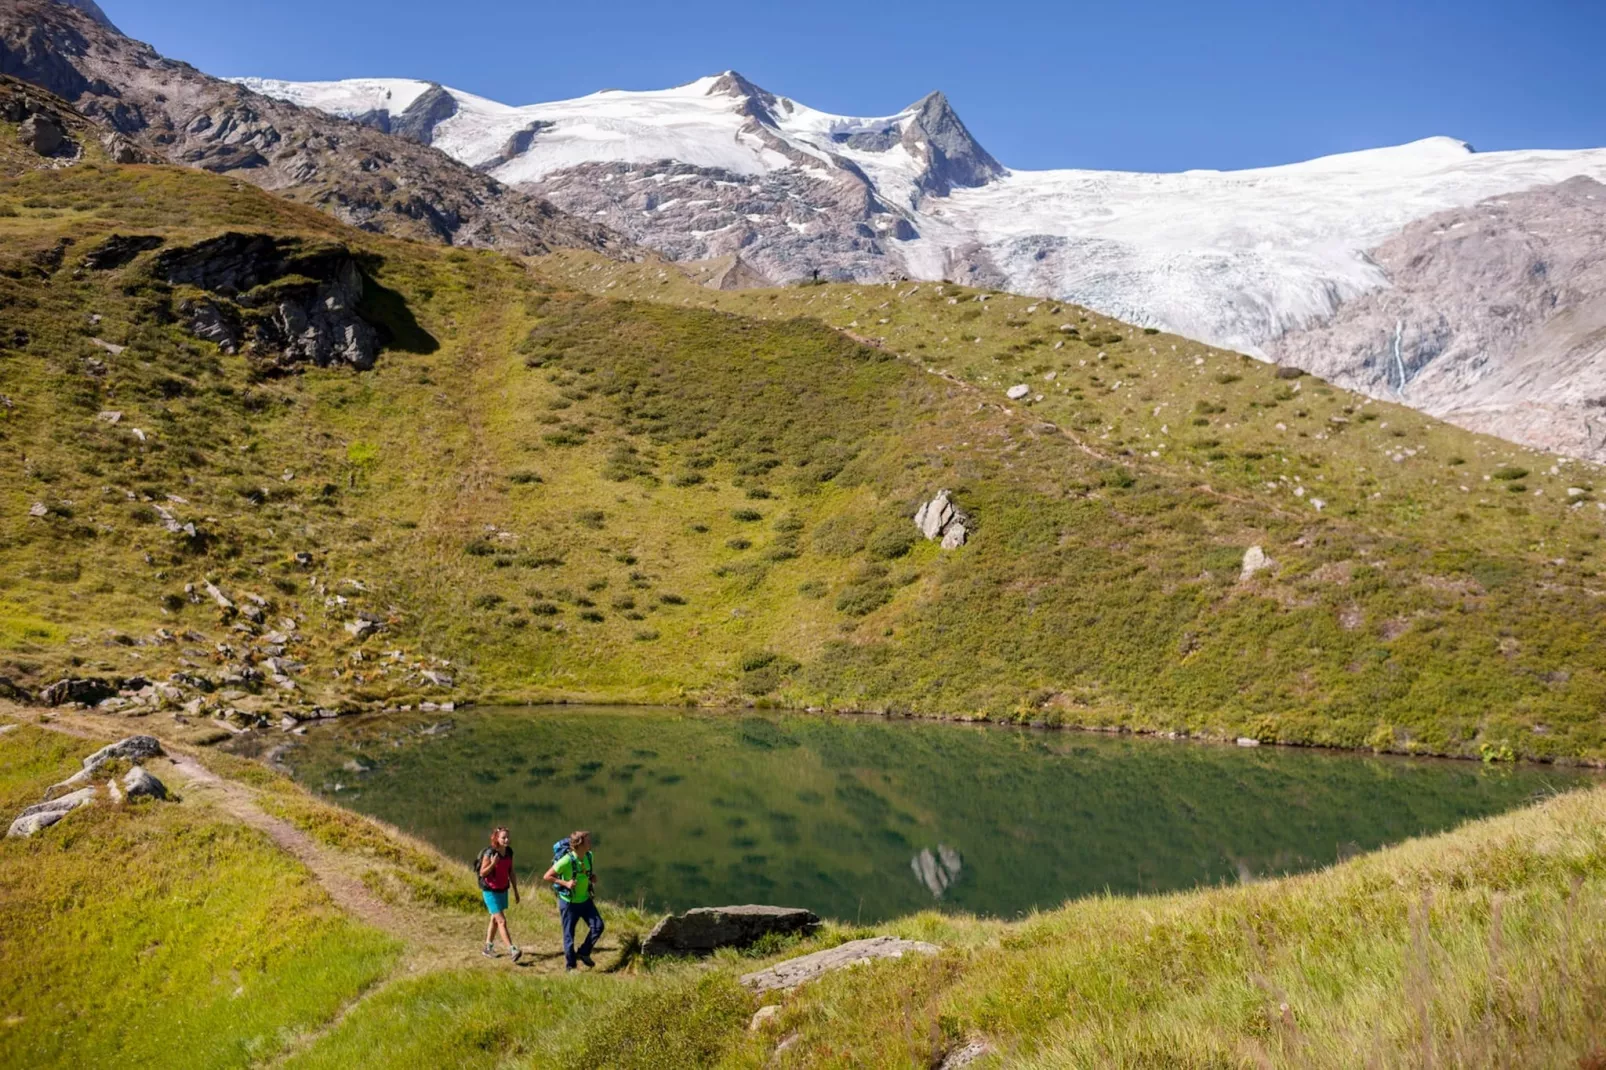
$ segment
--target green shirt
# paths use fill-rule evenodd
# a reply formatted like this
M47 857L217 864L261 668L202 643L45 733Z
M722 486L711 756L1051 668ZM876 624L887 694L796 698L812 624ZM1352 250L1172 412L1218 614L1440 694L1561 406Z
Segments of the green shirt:
M553 866L558 878L576 881L572 891L558 886L557 895L563 900L576 903L587 901L590 897L592 862L592 854L588 851L583 863L578 860L573 852L568 853Z

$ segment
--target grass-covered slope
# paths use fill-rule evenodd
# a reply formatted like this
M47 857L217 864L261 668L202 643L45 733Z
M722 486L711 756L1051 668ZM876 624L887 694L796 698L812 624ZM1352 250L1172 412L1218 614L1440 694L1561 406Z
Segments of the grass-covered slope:
M1043 304L929 288L814 288L717 296L647 264L625 269L571 258L535 264L370 236L221 177L157 167L31 168L6 155L0 214L0 674L29 689L63 676L189 673L235 689L198 707L475 698L785 702L1491 756L1606 757L1596 505L1582 468L1543 469L1511 448L1263 366ZM186 328L194 287L162 281L159 259L228 231L270 235L293 249L349 253L367 278L361 313L386 339L374 368L277 371L259 356L225 353ZM970 545L950 552L915 538L914 509L942 487L974 518ZM94 252L112 234L148 236L161 244L110 268ZM1276 566L1240 583L1239 565L1247 546L1262 545ZM997 388L1029 375L1043 402L1010 404ZM363 640L347 629L361 612L379 625ZM207 581L240 607L219 613ZM689 303L728 302L740 315Z
M400 947L391 937L347 919L311 877L264 836L214 808L189 802L87 807L32 840L0 840L0 1064L19 1067L84 1065L114 1054L129 1064L208 1067L263 1061L286 1049L297 1034L325 1021L392 967ZM79 769L81 759L103 741L88 741L22 725L0 739L0 813L7 818L41 798L47 787Z

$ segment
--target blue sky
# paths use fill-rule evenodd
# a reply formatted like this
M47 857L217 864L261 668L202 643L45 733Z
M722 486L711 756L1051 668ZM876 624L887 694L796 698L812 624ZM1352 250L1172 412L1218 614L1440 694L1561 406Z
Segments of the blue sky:
M770 90L832 112L890 114L933 89L943 89L974 134L1005 164L1016 168L1084 167L1144 170L1259 166L1442 134L1463 138L1479 149L1606 147L1606 4L1598 0L1113 0L1091 3L1046 0L742 2L493 2L489 0L100 0L122 30L210 73L314 79L385 75L428 78L510 103L560 99L607 88L660 88L733 67Z

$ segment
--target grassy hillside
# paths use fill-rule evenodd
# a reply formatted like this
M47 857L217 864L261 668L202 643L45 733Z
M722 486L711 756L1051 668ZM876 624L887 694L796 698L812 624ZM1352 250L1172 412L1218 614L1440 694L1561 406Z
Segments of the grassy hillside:
M307 712L313 705L481 698L788 703L1500 757L1606 758L1597 510L1583 466L1546 465L1507 446L1252 363L1060 307L943 288L809 288L721 296L653 264L618 268L572 257L535 264L370 236L221 177L160 167L29 168L10 148L0 189L0 345L0 674L29 689L69 674L166 678L177 669L195 739L220 734L204 717L212 708ZM187 329L195 286L165 281L157 264L227 230L269 234L300 254L349 254L367 278L361 312L386 341L372 371L311 367L284 374L260 354L228 354ZM973 517L974 538L954 552L917 539L909 517L941 487ZM159 245L110 268L95 252L110 235L140 235ZM1263 545L1276 566L1240 583L1239 565L1248 546ZM1028 378L1044 400L1008 404L998 388ZM235 604L220 611L207 582Z
M0 1052L8 1065L68 1066L99 1055L207 1067L275 1062L298 1067L499 1065L928 1067L968 1044L991 1052L974 1066L1596 1066L1606 1055L1606 1034L1596 1010L1606 995L1606 788L1583 791L1305 876L1163 896L1082 899L1013 923L922 913L873 930L936 942L942 952L835 973L786 995L752 996L736 981L743 972L873 932L830 925L815 937L693 963L637 959L630 936L651 920L607 905L612 927L595 975L555 976L555 925L545 896L534 896L509 916L534 965L522 969L475 953L483 917L458 906L472 895L466 868L375 823L326 805L258 766L215 754L211 785L156 766L180 791L180 801L80 810L32 841L0 841ZM0 737L0 798L13 808L71 769L97 742L24 726ZM334 910L332 865L374 890L355 918ZM280 816L315 846L290 856L282 829L269 836L239 823L249 811ZM73 730L115 728L112 718L72 716ZM781 1008L763 1028L747 1028L762 1003Z

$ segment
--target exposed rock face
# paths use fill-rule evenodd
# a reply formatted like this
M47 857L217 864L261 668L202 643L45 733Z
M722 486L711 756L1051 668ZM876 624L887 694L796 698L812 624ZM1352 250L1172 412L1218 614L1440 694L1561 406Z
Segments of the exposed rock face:
M95 787L86 787L60 797L33 805L23 810L11 824L7 832L8 837L26 838L58 822L70 812L93 801L97 793Z
M1343 386L1404 403L1464 427L1550 450L1606 462L1606 186L1584 177L1487 200L1466 209L1440 213L1411 224L1371 253L1391 286L1347 301L1325 324L1284 335L1267 346L1272 355Z
M970 517L956 508L951 501L949 491L942 489L930 500L922 505L914 517L914 523L927 540L941 539L941 548L952 549L964 545L968 537Z
M706 954L723 947L744 947L770 933L810 933L821 924L819 917L806 909L756 905L693 909L684 914L667 916L655 926L643 944L642 950L645 955Z
M742 976L739 982L757 993L793 988L834 970L858 965L882 958L900 958L907 954L936 954L940 950L936 945L889 936L880 936L845 943L833 948L784 961L770 968Z
M913 119L904 130L901 143L911 156L924 163L916 183L921 190L940 196L946 196L953 187L977 187L1004 173L1004 169L973 137L954 111L943 93L934 91L918 103Z
M576 220L538 198L512 189L423 145L358 124L264 97L171 60L117 32L87 0L82 11L54 0L10 0L0 8L0 72L36 84L66 99L92 120L129 141L138 141L173 163L224 173L318 207L365 229L460 245L500 248L519 253L540 253L558 245L621 251L619 238L593 223ZM438 102L408 121L425 131L442 105Z
M47 792L47 796L57 796L64 790L87 782L101 766L110 761L120 759L136 762L161 755L163 751L158 740L148 735L135 735L104 747L84 759L80 771L63 781L51 787Z
M356 311L364 291L364 275L349 250L338 244L307 249L295 241L231 232L193 246L167 250L155 259L154 272L168 284L199 288L216 296L206 299L186 299L178 308L193 333L231 353L244 350L271 370L285 371L299 364L346 365L359 369L371 368L378 353L378 333Z
M911 868L915 875L935 898L941 898L948 888L958 879L963 867L962 858L958 851L945 844L939 844L935 851L929 848L924 849L911 858Z
M110 270L124 266L142 253L160 247L165 239L155 235L112 235L90 250L83 259L84 266L92 270Z

